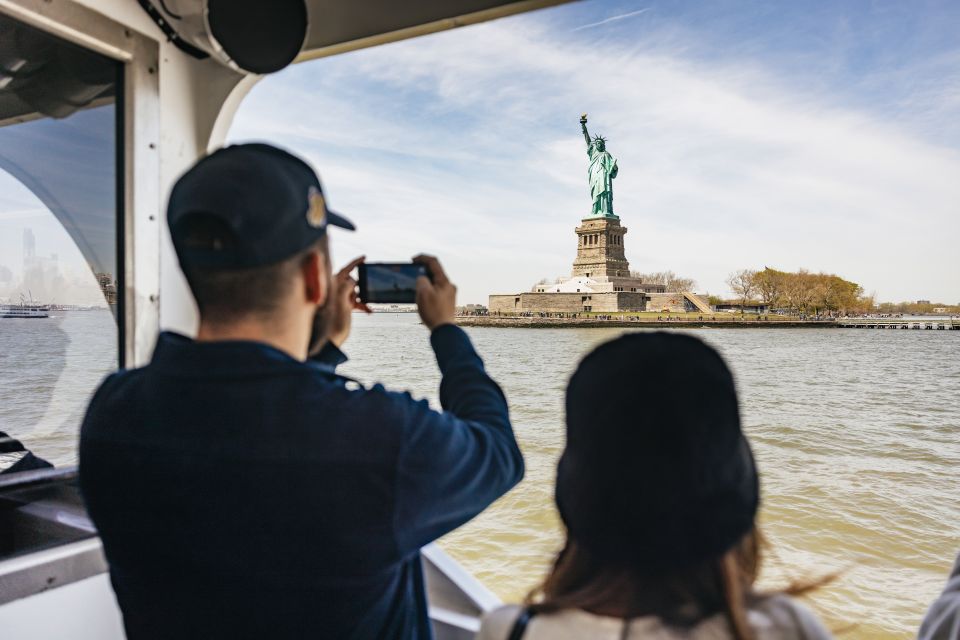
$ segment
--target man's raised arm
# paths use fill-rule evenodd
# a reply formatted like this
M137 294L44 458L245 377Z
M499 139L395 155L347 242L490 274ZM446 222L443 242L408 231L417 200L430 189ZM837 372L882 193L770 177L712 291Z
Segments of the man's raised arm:
M443 413L430 410L425 402L408 404L398 468L394 522L397 545L404 552L415 550L470 520L516 484L524 474L524 463L509 420L507 402L500 388L485 372L483 363L464 331L454 325L455 290L436 258L421 256L415 260L427 266L434 281L423 278L418 285L417 303L422 320L431 331L431 341L442 375L440 394Z

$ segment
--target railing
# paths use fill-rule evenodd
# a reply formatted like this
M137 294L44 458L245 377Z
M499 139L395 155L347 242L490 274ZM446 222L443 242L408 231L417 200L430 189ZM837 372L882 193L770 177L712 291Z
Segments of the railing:
M837 320L838 326L849 328L892 329L960 330L960 319L950 318L935 319L927 318L884 318L867 317L863 318L841 318Z
M101 543L84 511L76 486L76 469L69 468L0 476L0 499L7 507L0 511L0 530L11 534L0 548L0 582L0 636L5 640L25 640L68 637L74 640L124 640L121 617L109 581ZM482 614L502 604L496 596L436 545L429 545L421 550L430 617L437 640L470 640L476 635ZM10 546L12 542L30 543L22 548Z

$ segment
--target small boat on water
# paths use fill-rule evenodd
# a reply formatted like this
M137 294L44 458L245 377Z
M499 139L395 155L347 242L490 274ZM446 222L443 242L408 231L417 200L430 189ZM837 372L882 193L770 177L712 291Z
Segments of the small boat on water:
M50 305L46 305L22 302L18 304L0 304L0 318L49 318Z
M19 303L0 303L0 318L48 318L53 305L51 304L41 304L34 300L32 296L32 292L28 292L28 296L20 295Z

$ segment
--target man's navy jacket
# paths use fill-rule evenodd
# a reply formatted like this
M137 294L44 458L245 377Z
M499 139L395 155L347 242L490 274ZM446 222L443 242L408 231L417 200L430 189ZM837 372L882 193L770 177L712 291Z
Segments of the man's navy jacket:
M506 400L462 330L449 324L434 330L430 339L442 373L440 413L405 393L349 388L331 367L345 358L334 348L326 350L330 364L304 363L260 342L199 342L170 333L161 334L150 365L110 376L94 395L81 430L80 481L89 512L101 536L129 638L430 638L419 548L471 519L522 479L524 464L510 425Z

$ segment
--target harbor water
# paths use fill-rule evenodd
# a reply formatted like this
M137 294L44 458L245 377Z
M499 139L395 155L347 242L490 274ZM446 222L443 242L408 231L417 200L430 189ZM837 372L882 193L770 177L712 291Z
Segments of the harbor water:
M689 329L720 350L736 374L746 432L753 442L763 482L762 530L770 542L762 584L771 589L786 580L840 572L838 579L814 593L810 602L830 626L848 638L907 638L913 636L927 606L939 591L960 545L960 503L955 475L960 462L960 411L955 394L960 385L960 333L939 331L878 331L851 329ZM554 467L564 442L563 392L579 359L595 345L621 334L625 329L545 329L473 328L468 330L494 378L503 386L527 464L524 482L480 517L441 541L441 545L503 600L517 601L541 580L562 540L562 530L553 506ZM0 389L0 427L58 464L75 463L76 431L88 393L115 363L116 332L108 312L69 312L48 320L0 320L0 361L4 382ZM415 314L355 316L354 334L344 348L351 358L341 371L368 384L379 381L436 403L439 377L425 331ZM642 419L644 406L660 400L644 394L643 378L657 373L638 371L636 419Z

